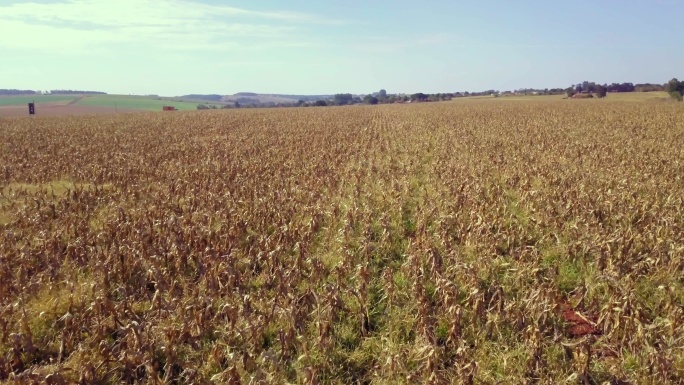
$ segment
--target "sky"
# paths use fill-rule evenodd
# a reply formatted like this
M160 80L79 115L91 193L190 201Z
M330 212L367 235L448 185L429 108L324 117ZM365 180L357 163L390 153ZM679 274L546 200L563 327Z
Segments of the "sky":
M93 90L119 94L155 94L171 96L193 93L232 94L238 92L297 94L372 93L384 88L389 93L423 93L565 87L585 80L599 82L664 83L674 77L684 78L684 0L391 0L314 0L261 0L255 1L181 0L0 0L0 88Z

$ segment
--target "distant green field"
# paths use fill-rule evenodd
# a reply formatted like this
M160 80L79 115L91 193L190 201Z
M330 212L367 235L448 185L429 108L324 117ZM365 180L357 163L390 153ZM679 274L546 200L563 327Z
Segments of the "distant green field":
M163 106L173 106L179 110L196 110L198 103L194 102L178 102L169 100L159 99L154 97L140 96L116 95L94 95L92 96L87 96L80 100L77 105L85 106L106 107L114 108L140 110L161 111Z
M74 95L29 95L27 96L0 96L0 106L9 106L26 104L35 101L37 104L53 102L67 102L71 101L75 99L80 96Z

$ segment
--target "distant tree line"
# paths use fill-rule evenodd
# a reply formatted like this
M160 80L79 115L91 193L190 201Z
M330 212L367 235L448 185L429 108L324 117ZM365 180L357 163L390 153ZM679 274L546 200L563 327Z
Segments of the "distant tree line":
M366 95L360 99L350 94L336 94L332 99L333 105L364 104L383 104L413 102L429 102L450 100L456 98L467 97L529 95L561 95L566 94L571 97L578 93L589 94L593 97L604 98L608 93L621 92L648 92L673 90L675 97L678 93L684 95L684 88L680 89L673 85L667 86L671 84L684 84L675 79L667 84L656 84L648 83L634 84L630 82L605 84L587 81L581 82L566 88L546 88L542 89L526 88L503 92L492 89L477 92L467 91L448 93L425 94L420 92L409 95L403 94L388 94L385 89Z
M638 92L652 92L665 91L666 85L658 84L645 83L641 84L634 84L635 90L633 91Z
M332 98L332 95L304 95L282 94L264 94L264 96L276 97L296 100L300 100L306 102L315 102L319 100L328 100Z
M523 88L510 91L504 91L499 94L504 96L515 95L561 95L565 93L565 88L550 88L552 89L546 88L542 89L528 88Z
M202 104L198 104L196 108L198 109L196 110L205 110L214 109L218 109L216 105L210 105ZM223 108L224 106L220 107Z
M218 106L213 104L197 104L197 110L231 109L240 108L273 108L296 107L323 106L327 106L329 103L324 100L319 100L311 102L306 102L302 100L289 102L261 102L257 99L241 97L230 103L222 103Z
M234 105L227 105L221 108L278 107L303 107L335 105L339 106L361 104L366 104L370 105L415 102L431 102L451 100L455 98L490 96L494 97L520 95L561 95L566 94L571 97L577 94L581 96L604 98L610 92L639 92L668 91L672 97L680 100L684 94L684 83L674 79L666 84L653 84L649 83L635 84L628 82L622 83L602 84L586 81L575 84L567 88L546 88L542 89L528 88L517 89L512 91L500 91L492 89L476 92L467 91L448 93L440 93L428 94L420 92L412 94L389 94L385 89L366 95L354 95L350 93L340 93L329 96L318 96L302 97L294 103L260 103L258 99L246 98L239 98ZM287 97L289 95L276 95L269 96ZM238 95L247 95L251 93L239 93Z
M21 95L31 95L54 94L102 94L106 95L106 92L94 91L70 90L52 90L43 92L43 91L28 90L10 89L0 89L0 95L10 95L14 96Z
M584 82L573 85L566 89L568 96L572 96L574 94L583 93L587 94L613 92L635 92L636 89L633 83L613 83L609 85L605 84L601 85L594 82L584 81Z
M427 94L420 92L412 94L389 94L385 89L366 95L354 95L350 93L341 93L333 95L301 95L269 94L268 96L292 99L297 96L298 100L290 102L271 102L263 103L257 98L260 94L249 92L242 92L235 94L238 98L230 104L221 103L223 95L213 94L191 94L182 96L181 98L200 100L220 103L220 107L215 105L199 104L196 109L239 108L297 107L364 104L370 105L415 102L430 102L443 101L465 97L528 95L560 95L565 94L569 97L579 94L587 94L591 96L604 97L610 92L642 92L665 91L674 99L682 100L684 93L684 82L675 78L664 84L657 84L647 83L635 84L628 82L622 83L602 84L586 81L575 84L567 88L547 88L541 89L525 88L502 92L492 89L476 92L467 91ZM108 94L100 91L64 90L39 91L11 89L0 89L0 95L23 95L58 94Z
M198 100L202 100L218 102L222 100L223 96L222 95L214 94L207 94L209 95L201 94L191 94L187 95L184 95L180 97L182 98Z
M0 95L13 95L11 96L18 95L33 95L40 94L37 92L32 90L28 90L8 89L0 89Z
M409 95L405 94L389 94L385 89L363 96L347 93L339 93L329 97L322 96L319 100L303 99L290 103L262 103L257 99L242 97L237 99L233 105L225 105L220 108L249 108L278 107L315 107L333 105L342 106L346 105L365 104L370 105L415 102L431 102L451 100L455 98L483 96L489 96L493 97L519 95L561 95L566 94L570 97L577 95L590 98L595 97L601 98L606 97L609 92L640 92L667 91L673 98L681 100L684 93L684 81L673 79L665 84L657 84L645 83L641 84L625 83L600 84L593 82L585 81L566 88L547 88L543 89L527 88L501 92L493 89L477 92L464 91L460 92L427 94L420 92ZM200 105L197 109L212 109L217 107ZM244 96L249 93L239 93Z
M605 97L609 93L632 92L657 92L668 91L668 87L669 83L663 84L657 84L647 83L635 84L627 82L624 83L600 84L593 82L584 81L584 82L573 85L565 90L568 96L572 96L579 93L588 94L595 94L599 97Z
M252 97L263 96L274 97L286 99L291 99L296 101L311 102L315 102L319 100L331 100L333 97L333 95L307 95L285 94L259 94L251 92L239 92L233 95L235 96Z
M259 105L263 103L257 98L240 97L235 100L235 101L241 104L246 105L252 104L257 105Z
M51 90L50 93L53 94L97 94L104 95L108 94L106 92L94 91L71 90L70 90Z

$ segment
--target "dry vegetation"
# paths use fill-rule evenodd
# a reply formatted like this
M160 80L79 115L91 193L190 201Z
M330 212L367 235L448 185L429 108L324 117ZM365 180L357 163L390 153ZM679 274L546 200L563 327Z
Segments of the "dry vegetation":
M663 384L684 382L684 110L677 105L600 101L476 102L400 106L228 111L1 120L0 138L0 380L23 384L206 383L390 384L415 383Z

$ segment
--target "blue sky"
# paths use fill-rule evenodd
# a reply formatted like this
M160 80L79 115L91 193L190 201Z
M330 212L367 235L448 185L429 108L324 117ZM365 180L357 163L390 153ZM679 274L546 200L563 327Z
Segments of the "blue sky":
M488 89L506 90L527 87L563 87L586 80L601 82L665 82L673 77L684 78L684 0L505 0L395 0L391 1L283 0L237 1L201 0L0 0L0 88L101 90L109 93L177 95L189 93L231 94L242 91L297 94L368 93L383 88L392 93L476 91Z

